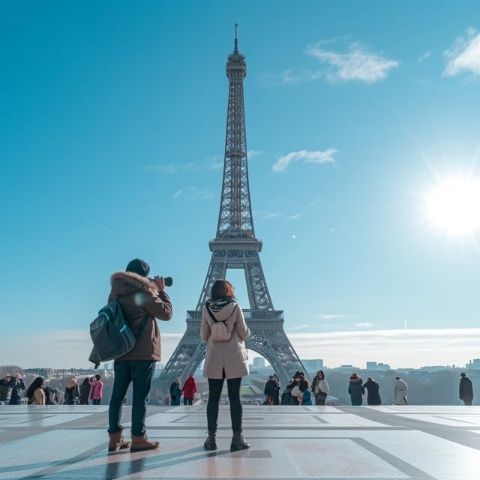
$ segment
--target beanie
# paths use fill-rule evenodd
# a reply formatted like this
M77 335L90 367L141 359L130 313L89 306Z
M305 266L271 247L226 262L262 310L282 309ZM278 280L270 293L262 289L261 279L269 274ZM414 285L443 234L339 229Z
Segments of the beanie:
M132 272L144 277L147 277L150 271L150 266L144 261L140 259L135 259L131 261L127 264L126 271L128 272Z

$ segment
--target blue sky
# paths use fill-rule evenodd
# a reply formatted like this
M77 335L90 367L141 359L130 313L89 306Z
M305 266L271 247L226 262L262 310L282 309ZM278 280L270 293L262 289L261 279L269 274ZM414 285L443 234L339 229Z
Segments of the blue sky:
M185 310L195 307L210 259L208 241L214 237L219 206L225 129L227 82L224 63L232 48L233 22L240 23L239 46L247 61L245 88L251 191L257 237L264 241L262 260L275 307L285 310L286 330L294 334L398 330L417 329L477 328L479 314L480 250L472 238L452 238L425 223L424 196L439 177L465 172L479 176L475 160L479 148L480 56L480 7L476 1L332 2L191 2L181 1L31 2L1 1L0 32L0 151L1 291L0 318L3 333L17 346L26 338L50 338L62 330L61 345L75 341L76 332L84 331L107 298L110 272L124 268L130 258L146 258L155 273L173 275L174 320L162 326L165 333L181 333L185 326ZM14 361L33 364L28 347L16 346ZM0 363L10 363L4 350Z

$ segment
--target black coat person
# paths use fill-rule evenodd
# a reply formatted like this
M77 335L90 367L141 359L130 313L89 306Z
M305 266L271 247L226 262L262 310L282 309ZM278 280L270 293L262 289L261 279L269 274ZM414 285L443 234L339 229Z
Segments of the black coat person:
M367 391L367 404L372 406L379 405L382 403L379 391L379 384L369 377L366 382L363 386Z
M461 373L461 378L459 386L459 398L463 401L465 405L472 405L473 399L473 386L471 380L467 377L465 373Z
M25 385L23 380L21 377L17 376L14 380L12 387L11 395L9 403L11 405L20 405L21 403L21 399L23 396L23 391L25 391Z
M350 378L348 390L349 395L350 393L352 406L358 406L362 405L362 398L365 392L362 379L354 372Z

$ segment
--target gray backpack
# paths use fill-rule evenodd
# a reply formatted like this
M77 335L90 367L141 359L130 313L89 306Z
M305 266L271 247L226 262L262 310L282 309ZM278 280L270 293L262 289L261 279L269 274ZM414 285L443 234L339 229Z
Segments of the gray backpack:
M94 363L97 369L101 362L116 359L126 354L134 348L138 338L143 331L150 317L147 313L144 319L136 333L125 318L120 304L118 300L113 300L99 311L97 318L90 323L90 333L93 344L93 348L88 361Z

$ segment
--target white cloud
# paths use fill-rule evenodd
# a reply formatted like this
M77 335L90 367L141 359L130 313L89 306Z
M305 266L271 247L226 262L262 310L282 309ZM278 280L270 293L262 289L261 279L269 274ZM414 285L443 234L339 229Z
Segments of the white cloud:
M263 215L263 219L265 220L269 220L277 218L281 216L282 214L279 212L265 212Z
M299 162L309 164L323 164L327 163L334 164L335 160L334 156L338 151L334 148L331 147L324 151L310 151L304 150L291 152L279 158L272 167L272 170L276 172L283 172L293 163L297 163Z
M358 81L370 84L377 82L386 78L390 70L398 67L399 61L387 58L378 53L373 52L363 45L357 42L350 43L345 52L338 52L325 48L325 42L321 42L307 47L306 53L314 57L321 63L326 65L328 69L324 72L326 79L334 83L349 81Z
M351 364L362 367L369 360L389 363L393 367L418 367L426 365L443 365L454 364L463 367L470 359L478 357L478 346L480 342L480 327L469 329L431 329L342 331L323 333L293 333L288 335L294 347L301 358L319 358L319 353L327 366L334 367L343 364ZM25 367L38 367L43 366L57 368L90 366L88 361L91 345L88 329L82 330L33 332L29 335L3 333L3 344L0 353L0 365L15 364ZM166 363L183 335L179 333L162 333L162 363Z
M287 216L287 219L290 220L299 220L303 215L303 213L299 212L292 214Z
M288 69L276 74L264 73L260 79L267 85L285 85L324 79L332 83L352 81L357 81L369 84L373 84L386 78L390 71L398 67L399 61L388 58L378 52L374 52L366 46L358 42L351 42L341 49L333 49L333 45L339 42L345 43L347 36L323 41L307 46L305 53L315 58L321 64L320 68L297 71L293 69Z
M359 322L354 324L354 327L361 329L364 328L370 328L374 325L372 323L366 322Z
M315 314L314 317L320 320L324 320L329 321L333 320L346 319L352 318L355 316L350 314L334 313L328 313L326 314Z
M476 76L480 75L480 33L470 28L467 33L467 38L458 37L450 48L444 51L444 56L447 60L447 64L443 72L443 76L454 76L463 73L468 73Z
M305 330L305 329L309 328L310 325L308 324L302 324L298 325L291 327L290 328L291 331Z
M417 62L420 63L424 62L426 60L431 57L432 53L431 51L427 50L422 55L417 58Z
M174 193L173 198L176 199L180 199L191 202L195 201L204 200L209 200L213 198L213 193L208 190L204 190L194 186L190 186L178 190Z
M258 150L248 150L247 155L248 158L251 159L258 156L263 154L265 152Z

